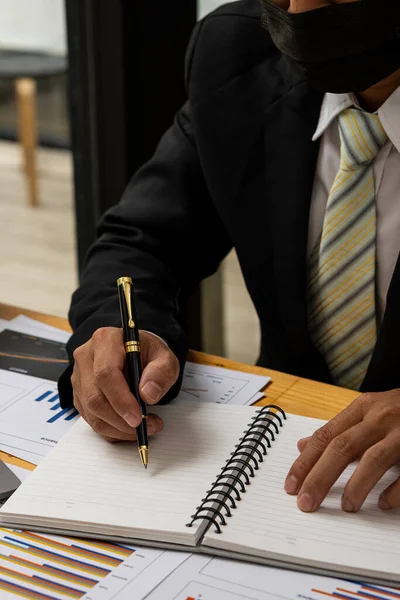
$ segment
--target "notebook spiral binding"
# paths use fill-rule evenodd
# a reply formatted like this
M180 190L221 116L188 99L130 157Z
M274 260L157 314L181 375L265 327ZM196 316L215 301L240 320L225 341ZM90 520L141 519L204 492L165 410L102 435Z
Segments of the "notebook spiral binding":
M196 512L186 526L191 528L196 520L204 520L209 522L209 526L214 525L216 533L222 534L221 526L227 525L226 517L231 517L234 510L251 481L267 453L287 418L285 413L280 407L273 405L268 405L259 410L249 425L249 429L243 432L245 436L240 439L238 444L213 484L199 507L196 508Z

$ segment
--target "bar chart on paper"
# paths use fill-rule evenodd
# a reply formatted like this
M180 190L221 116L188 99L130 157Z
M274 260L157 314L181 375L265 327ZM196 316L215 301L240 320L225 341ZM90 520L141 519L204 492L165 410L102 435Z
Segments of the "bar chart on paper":
M312 595L315 600L323 600L329 598L335 598L339 600L367 600L389 600L400 599L400 590L378 586L366 584L343 581L332 580L332 586L324 585L312 589Z
M338 585L334 585L329 591L329 586L325 587L328 591L313 589L307 595L304 590L299 590L297 598L307 598L310 600L333 598L337 600L394 600L400 598L400 594L391 588L384 588L371 585L350 583L343 581ZM220 600L240 600L244 598L243 593L243 589L236 593L234 591L225 589L215 585L211 582L207 585L194 581L188 584L181 596L178 595L175 600L212 600L217 597ZM282 595L279 597L295 600L297 595L289 595L287 596ZM248 597L255 597L252 592L247 591ZM268 591L268 582L266 578L266 589ZM339 580L333 580L333 584L337 584ZM281 595L284 591L284 587L281 587ZM273 592L270 597L277 597Z
M296 572L239 562L201 555L192 555L185 563L181 565L149 596L149 600L164 600L168 598L173 600L325 600L332 598L339 600L400 600L400 591L396 589L346 581L335 578L322 577L306 573Z
M173 569L186 558L177 553L169 553L157 550L136 548L130 546L37 534L31 532L0 529L0 598L13 600L17 597L38 600L63 600L67 599L104 600L121 597L133 600L144 596Z
M7 371L0 370L0 449L29 462L36 464L54 447L63 435L79 417L75 409L63 409L60 404L56 383L51 381Z
M40 394L33 400L36 402L45 402L49 403L48 409L54 413L45 421L50 424L54 423L62 418L66 421L72 421L78 416L78 412L74 409L62 409L59 400L59 394L54 389L50 390L46 389L43 393L40 391L36 391Z
M211 585L207 585L195 582L191 582L181 596L177 596L176 600L212 600L216 599L221 600L244 600L244 596L240 594Z

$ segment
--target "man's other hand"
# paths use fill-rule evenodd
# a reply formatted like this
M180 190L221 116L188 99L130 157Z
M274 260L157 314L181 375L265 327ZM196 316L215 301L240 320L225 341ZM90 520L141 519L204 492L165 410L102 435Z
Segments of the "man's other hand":
M71 378L74 395L74 405L81 415L94 430L109 442L136 440L135 428L141 423L141 413L138 403L130 391L124 374L125 364L125 355L122 330L115 328L103 328L96 331L88 342L74 351L74 370ZM177 380L179 373L179 364L176 357L169 348L160 338L147 332L141 331L140 336L143 373L140 383L140 391L142 399L146 404L153 405L161 400ZM157 415L149 414L148 421L148 434L152 435L162 430L163 422Z
M363 394L331 421L315 432L313 436L299 441L298 446L300 455L291 468L286 480L285 487L288 494L298 495L298 505L301 510L309 512L317 510L338 478L351 463L359 459L359 464L345 487L342 499L342 509L349 512L358 512L369 494L386 472L400 460L400 389L381 393ZM400 477L382 493L379 500L379 507L384 510L400 507Z

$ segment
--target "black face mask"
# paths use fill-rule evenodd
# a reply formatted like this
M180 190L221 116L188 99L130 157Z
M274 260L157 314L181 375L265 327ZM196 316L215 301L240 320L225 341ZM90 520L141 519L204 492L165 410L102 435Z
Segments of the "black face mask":
M317 88L325 92L339 93L364 91L400 68L400 0L361 0L324 7L301 13L291 14L274 4L273 0L261 0L263 8L263 24L269 31L273 41L282 54L304 78Z

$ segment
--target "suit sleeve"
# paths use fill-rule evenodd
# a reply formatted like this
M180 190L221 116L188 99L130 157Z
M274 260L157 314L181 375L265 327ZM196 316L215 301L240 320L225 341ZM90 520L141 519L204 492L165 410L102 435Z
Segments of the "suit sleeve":
M181 373L187 352L187 339L180 317L180 302L182 295L199 284L202 279L215 272L232 245L228 235L216 211L206 185L199 159L191 115L190 100L178 113L172 126L163 137L152 159L132 179L120 202L103 216L97 231L97 239L91 248L86 259L79 289L73 295L69 318L74 332L67 347L72 361L72 352L88 340L99 327L120 326L120 320L116 281L120 276L130 276L134 280L137 317L140 328L153 332L166 340L181 362ZM60 396L63 406L72 406L71 364L59 381ZM196 47L196 33L189 47L186 65L189 82L191 65ZM168 396L173 397L179 390L180 380Z

